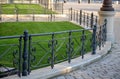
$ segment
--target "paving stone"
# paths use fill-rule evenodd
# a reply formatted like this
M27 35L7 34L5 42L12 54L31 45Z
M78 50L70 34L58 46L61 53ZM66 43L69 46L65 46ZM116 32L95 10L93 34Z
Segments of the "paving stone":
M56 78L51 78L54 79L58 79Z
M73 74L71 73L69 74L75 78L76 77L77 78L81 77L82 72L80 73L75 73Z
M79 74L85 79L94 79L92 77L85 73L81 73L83 74Z
M64 76L61 76L57 77L57 79L65 79L65 77Z
M102 79L100 77L96 77L95 79Z
M114 77L114 79L120 79L120 74L116 74L112 77Z
M65 79L75 79L73 76L69 75L65 75L65 77L64 75Z

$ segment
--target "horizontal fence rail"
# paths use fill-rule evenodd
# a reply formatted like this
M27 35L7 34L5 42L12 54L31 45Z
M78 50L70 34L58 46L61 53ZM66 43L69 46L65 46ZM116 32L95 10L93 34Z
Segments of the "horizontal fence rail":
M19 77L29 75L33 69L39 68L51 65L51 68L54 68L54 64L64 61L68 61L69 64L71 62L73 58L80 56L82 57L80 58L84 58L84 54L85 54L88 52L92 51L92 54L96 54L96 48L99 47L99 50L105 44L106 40L106 32L107 34L106 27L106 23L107 23L106 19L104 24L100 26L96 25L93 26L93 28L86 29L74 30L64 31L47 33L35 34L29 34L26 30L23 35L13 36L0 36L0 61L0 67L2 67L7 70L5 71L0 72L0 77L3 77L3 74L7 72L8 73L7 75L13 74L17 73ZM8 64L4 63L5 60Z

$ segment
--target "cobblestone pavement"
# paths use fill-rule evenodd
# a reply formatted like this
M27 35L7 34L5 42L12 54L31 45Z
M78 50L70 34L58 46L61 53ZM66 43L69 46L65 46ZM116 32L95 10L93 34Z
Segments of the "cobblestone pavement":
M64 74L64 75L53 78L50 79L120 79L120 48L119 50L120 44L114 44L112 50L111 48L111 52L100 60L86 67L84 67L81 69L79 69L70 73Z

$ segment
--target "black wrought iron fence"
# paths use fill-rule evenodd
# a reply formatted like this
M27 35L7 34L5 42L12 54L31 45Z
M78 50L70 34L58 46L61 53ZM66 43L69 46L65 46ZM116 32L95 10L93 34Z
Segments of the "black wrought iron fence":
M6 4L15 3L15 4L17 3L21 3L24 4L22 3L27 4L39 4L40 2L39 1L41 0L0 0L1 5L2 4Z
M96 36L97 40L97 44L99 47L100 50L102 46L103 48L105 44L105 43L107 40L107 29L106 24L107 26L107 20L105 18L104 22L106 22L102 25L96 27L98 27L97 30L97 38Z
M14 74L18 72L21 73L20 70L21 72L22 58L22 42L23 44L22 40L23 36L7 36L1 37L0 35L0 51L1 49L0 54L0 61L1 59L0 64L0 71L1 69L0 73L0 77L3 77L9 75Z
M2 21L2 10L1 12L2 7L0 5L0 21Z
M22 21L68 21L68 18L63 15L59 14L57 14L54 12L51 11L53 10L44 10L45 14L41 14L41 11L36 9L19 9L15 8L17 9L5 9L4 11L6 10L10 12L7 14L2 14L5 12L1 11L0 9L0 21L3 22L12 22L10 21L14 22L17 21L15 22ZM27 13L23 14L22 13L23 11L27 11ZM15 14L10 14L13 13ZM36 14L37 13L39 14Z
M105 24L104 24L100 26L95 25L93 28L89 29L72 30L66 31L54 32L50 33L34 34L29 34L26 30L23 35L13 36L1 36L0 39L0 60L0 67L4 69L4 70L4 71L0 71L0 77L2 77L4 73L8 73L5 75L9 75L15 73L16 73L20 76L25 76L29 75L32 69L41 68L39 67L49 66L50 64L51 68L53 68L55 64L66 60L69 64L71 62L73 58L80 56L82 57L80 58L84 58L84 54L85 54L91 50L93 55L94 53L95 55L97 46L99 46L99 48L105 44L106 40L106 32L107 34L106 28L106 24L107 23L105 20ZM5 69L6 69L7 69L6 72Z
M16 7L14 8L1 8L3 7L0 8L1 14L56 14L58 13L54 11L56 10L52 11L52 9L45 8L43 9L30 8L28 9L20 9Z
M69 15L70 21L73 21L85 27L92 28L93 26L93 25L97 24L98 18L99 17L93 14L94 13L89 13L85 11L81 10L77 10L70 8L69 11Z
M2 14L1 16L0 14L0 22L24 22L22 21L26 22L33 21L33 22L37 21L41 22L45 22L58 21L68 21L69 18L65 15L57 14L42 14L44 15L40 14L42 15L36 14L26 14L28 15L24 14L20 14L10 15L11 14L7 15Z

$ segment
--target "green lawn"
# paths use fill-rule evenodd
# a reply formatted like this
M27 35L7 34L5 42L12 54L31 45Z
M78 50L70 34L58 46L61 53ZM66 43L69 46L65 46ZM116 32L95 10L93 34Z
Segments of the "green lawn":
M0 36L14 35L18 35L23 33L25 31L23 30L28 30L30 34L33 33L31 34L38 33L53 32L61 31L70 30L81 29L81 27L77 25L73 24L69 22L3 22L5 23L0 23Z
M0 23L0 36L18 35L22 35L24 30L28 30L29 32L29 34L37 34L51 32L55 32L69 30L73 30L84 29L79 26L71 23L69 22L9 22L5 23ZM30 59L34 59L34 55L35 57L35 61L31 63L33 64L31 65L35 65L32 68L42 67L50 64L50 61L49 64L48 64L48 60L49 60L51 55L50 42L52 36L51 35L48 35L44 36L32 37L32 49L30 50L35 50L37 51L32 51L32 58ZM3 64L11 67L13 66L12 61L14 59L13 55L13 51L19 50L18 49L17 44L19 43L18 39L3 39L5 40L0 40L0 55L3 55L2 57L0 56L0 64ZM66 33L61 33L63 34L59 34L55 35L55 38L57 41L55 53L55 63L57 63L65 60L69 58L67 56L68 54L66 53L67 49L66 49L69 37L67 36L70 34ZM74 32L76 33L72 33L72 41L75 43L72 45L74 49L72 54L72 58L79 56L80 56L81 52L81 48L82 42L81 43L82 32ZM85 31L86 40L85 41L85 46L86 52L90 51L91 49L91 44L90 39L92 35L90 34L93 34L88 31ZM16 59L14 60L18 60L18 53L16 53Z
M0 7L1 5L2 13L5 14L15 14L16 11L15 11L17 7L17 10L18 14L34 14L32 13L37 14L45 14L56 13L54 12L53 12L45 8L44 8L38 4L1 4Z

